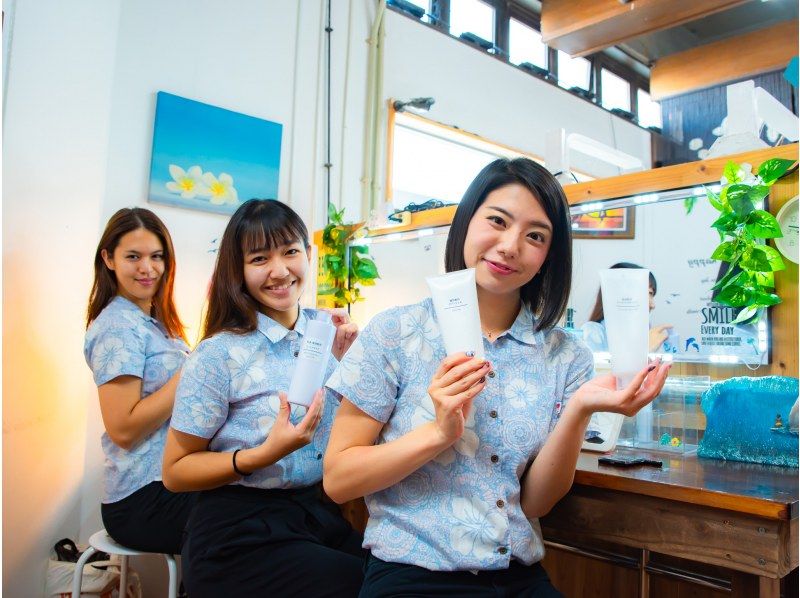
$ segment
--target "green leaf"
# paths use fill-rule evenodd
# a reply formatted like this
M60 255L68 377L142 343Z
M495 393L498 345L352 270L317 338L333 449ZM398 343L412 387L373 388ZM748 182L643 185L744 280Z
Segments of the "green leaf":
M741 274L741 272L737 272L733 266L731 265L724 276L712 286L712 290L717 290L722 288L726 286L733 279Z
M749 185L741 184L735 184L728 187L727 196L728 203L735 213L741 216L745 216L752 212L755 208L751 195L752 189Z
M746 249L743 254L740 264L743 269L759 272L772 272L785 269L785 265L779 253L774 248L764 245L759 245Z
M731 284L722 290L714 299L717 303L734 307L743 307L752 304L756 294L751 288L746 287L734 284Z
M707 187L703 187L705 188L706 195L709 201L713 207L717 210L722 212L725 207L721 200L719 196L717 195Z
M328 202L328 221L331 223L338 224L337 219L338 214L336 208L333 203Z
M732 322L732 324L738 324L750 320L758 311L758 306L748 306L743 309L739 312L737 316Z
M766 211L762 210L756 210L748 216L745 227L746 231L755 238L775 238L783 236L776 218Z
M770 271L771 272L757 272L753 273L751 280L760 287L765 288L775 288L774 273Z
M740 169L739 165L732 161L728 161L724 168L723 175L729 185L737 183L741 180L738 175Z
M721 233L733 233L738 225L738 216L733 212L729 212L719 217L711 226L713 228L717 230Z
M792 166L795 162L795 160L790 160L777 158L773 158L766 161L761 164L758 170L758 175L766 185L771 185L786 173Z
M363 279L373 279L378 277L378 273L377 268L373 261L369 259L362 259L358 264L357 268L355 268L355 273L358 278Z
M762 306L773 306L779 304L782 300L777 294L773 293L766 293L762 291L758 291L756 295L755 301L757 305Z
M689 215L692 211L697 201L697 196L691 196L684 199L684 207L686 211L686 215Z
M353 245L352 244L351 249L354 253L364 255L368 255L369 253L369 247L366 245Z
M737 252L738 243L733 242L722 242L715 250L710 259L729 262L733 259Z

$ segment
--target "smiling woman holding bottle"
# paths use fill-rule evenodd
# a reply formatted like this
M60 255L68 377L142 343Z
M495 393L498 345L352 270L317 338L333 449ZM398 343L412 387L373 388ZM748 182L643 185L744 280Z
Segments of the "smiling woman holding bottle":
M560 186L546 170L529 159L499 160L482 169L459 204L447 239L445 262L447 272L475 268L484 358L475 357L475 351L447 355L431 300L387 310L372 319L326 385L342 397L325 460L324 489L338 503L365 495L370 515L363 545L370 550L361 596L371 598L389 596L558 596L540 563L545 550L538 521L570 488L588 420L594 411L613 411L632 415L656 396L663 385L668 366L644 368L629 386L616 391L613 375L593 378L593 356L581 342L555 325L566 307L571 277L571 240L567 204Z
M102 437L105 491L101 507L103 523L111 537L127 547L143 551L176 554L180 552L182 533L195 495L170 493L161 482L161 460L180 370L188 352L183 330L173 302L175 260L172 242L166 227L153 212L140 208L124 208L111 217L98 244L94 264L94 281L89 301L84 352L97 386L105 432Z
M225 229L212 279L203 339L187 362L179 385L164 457L164 481L168 488L178 491L201 490L196 507L187 525L187 536L182 554L186 589L192 598L231 596L356 596L361 583L363 557L358 536L342 517L336 506L321 499L322 462L337 402L325 400L319 387L308 409L289 406L286 395L302 342L319 311L298 306L311 268L306 225L291 208L275 200L250 200L238 208ZM344 314L336 314L333 353L338 360L356 337L356 328ZM325 377L334 367L331 359Z

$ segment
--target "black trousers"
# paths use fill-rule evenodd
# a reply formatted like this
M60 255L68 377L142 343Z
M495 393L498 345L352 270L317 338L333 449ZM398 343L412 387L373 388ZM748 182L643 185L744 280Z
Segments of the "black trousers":
M106 530L111 537L122 545L136 550L172 554L180 554L184 529L197 497L197 493L174 493L167 490L161 481L154 481L121 500L114 503L101 504L101 515Z
M385 562L369 554L365 570L365 578L359 598L420 598L437 597L482 598L563 598L563 595L552 586L546 572L539 562L528 566L512 560L509 569L480 571L476 574L466 571L433 571L413 565Z
M365 551L361 547L362 536L355 532L341 515L336 505L323 502L319 486L287 490L265 490L234 485L229 485L214 490L202 492L187 525L187 534L182 554L184 584L190 598L211 598L247 596L338 598L357 597L362 582Z

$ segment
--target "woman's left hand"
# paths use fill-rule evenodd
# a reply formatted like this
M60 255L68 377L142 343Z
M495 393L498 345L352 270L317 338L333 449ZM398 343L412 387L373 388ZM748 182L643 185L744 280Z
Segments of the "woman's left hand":
M340 361L357 337L358 335L358 327L356 323L350 321L350 317L346 310L342 308L327 310L331 315L333 325L336 327L336 333L333 344L332 352L337 361Z
M590 415L596 412L608 412L619 413L629 417L634 415L642 408L654 400L663 388L671 363L662 363L656 361L643 369L637 374L627 387L616 390L616 378L612 373L596 377L579 387L570 401L577 399L586 415Z

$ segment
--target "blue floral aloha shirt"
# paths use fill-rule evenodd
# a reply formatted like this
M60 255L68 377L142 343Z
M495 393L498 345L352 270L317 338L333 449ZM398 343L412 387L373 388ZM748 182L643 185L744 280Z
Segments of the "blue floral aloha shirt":
M161 388L185 362L189 349L183 340L170 337L162 324L142 311L138 306L121 296L116 296L90 325L85 336L84 356L93 374L95 385L100 386L120 376L134 376L142 379L142 399ZM104 504L114 503L124 498L153 481L161 480L163 450L168 426L166 422L128 451L114 443L105 431L100 440L105 457L104 472Z
M484 339L484 350L493 367L484 390L476 397L461 440L394 486L365 497L370 515L363 545L381 560L417 565L432 570L492 570L508 568L511 557L529 565L543 558L544 548L538 519L528 520L520 508L520 478L543 445L571 394L593 375L593 355L578 339L559 328L534 333L534 318L527 308L522 308L511 328L492 343ZM434 419L434 407L426 388L446 354L431 300L382 312L369 323L343 359L326 386L384 425L377 442L389 442Z
M277 416L280 404L278 396L279 390L287 393L307 321L314 318L315 309L302 309L293 330L289 330L269 317L258 313L257 330L244 334L223 332L201 342L189 358L183 370L177 392L171 422L173 429L210 440L208 449L217 452L226 452L258 446L265 440ZM311 443L293 452L277 462L233 483L258 488L290 488L310 486L322 479L322 461L338 402L330 393L326 398L323 415ZM301 421L306 411L304 407L292 405L291 421L296 424ZM337 362L331 355L325 378L329 376Z

